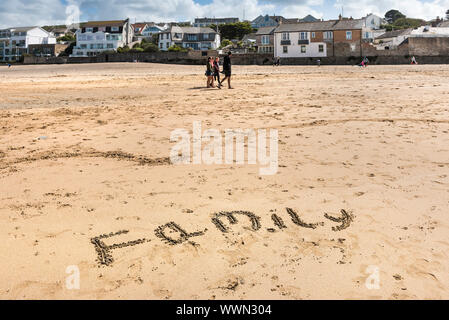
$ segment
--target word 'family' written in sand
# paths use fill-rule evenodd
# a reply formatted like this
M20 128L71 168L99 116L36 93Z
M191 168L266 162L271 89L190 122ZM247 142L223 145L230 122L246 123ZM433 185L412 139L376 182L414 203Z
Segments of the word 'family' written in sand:
M256 130L252 129L225 129L224 134L224 160L223 157L223 140L221 132L216 129L209 129L202 132L201 125L201 121L193 121L193 143L188 130L184 129L177 129L171 132L170 142L178 142L172 148L170 154L170 159L173 164L215 164L219 165L224 163L229 165L234 164L234 144L235 146L235 163L241 165L245 163L245 139L247 139L247 158L248 164L254 165L259 164L259 175L273 175L277 173L278 167L278 131L275 129L270 129L269 144L269 151L267 144L267 129L261 129ZM193 148L193 158L191 155L191 144ZM202 148L203 141L206 145Z
M208 229L193 232L189 232L175 222L172 221L157 227L154 231L156 237L169 245L178 245L184 243L188 243L197 247L198 244L191 240L192 238L204 236ZM214 214L211 221L220 232L225 233L230 232L231 226L239 223L240 217L248 221L250 226L249 229L253 231L259 231L262 227L261 218L250 211L221 211ZM127 230L122 230L117 232L113 232L95 237L91 239L91 243L93 244L98 255L97 260L99 264L108 266L112 264L114 260L112 256L111 251L115 249L138 245L151 241L151 240L144 238L126 242L108 245L102 240L130 232ZM325 213L324 217L337 225L332 226L332 230L336 232L341 231L349 227L355 217L342 208L340 216L333 216ZM290 208L286 208L286 212L294 225L304 228L315 229L320 226L324 226L325 222L318 222L312 223L302 220L297 213L297 212ZM265 229L269 232L273 232L288 228L281 216L273 213L271 219L273 223L273 227Z

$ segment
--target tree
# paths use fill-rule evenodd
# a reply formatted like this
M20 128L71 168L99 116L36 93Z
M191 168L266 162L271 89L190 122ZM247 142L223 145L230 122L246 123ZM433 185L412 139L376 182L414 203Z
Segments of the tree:
M159 42L159 34L157 33L155 34L153 34L151 38L151 42L157 46Z
M144 48L144 52L157 52L159 51L159 47L156 45L152 43L147 44Z
M223 48L229 45L232 45L232 42L231 41L227 39L223 39L221 43L220 49L221 48Z
M76 40L76 39L75 35L71 34L67 34L63 36L58 38L57 39L58 42L75 42Z
M170 52L187 52L188 50L189 49L176 45L174 45L168 48L169 53Z
M425 25L425 21L421 19L405 18L399 18L393 23L393 27L394 29L398 29L417 28L423 25Z
M249 22L236 22L238 23L222 24L218 26L218 30L221 35L222 39L229 39L233 40L234 39L241 40L246 34L250 34L254 31ZM215 30L217 29L217 25L211 25L210 27Z
M385 20L390 24L392 24L397 20L401 18L406 18L406 16L399 11L394 9L393 9L389 11L385 14Z

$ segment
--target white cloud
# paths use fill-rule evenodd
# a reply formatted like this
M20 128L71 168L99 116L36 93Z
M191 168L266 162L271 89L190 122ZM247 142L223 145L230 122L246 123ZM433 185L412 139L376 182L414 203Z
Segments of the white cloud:
M214 0L209 4L201 5L193 0L112 0L108 1L100 0L66 0L66 2L77 4L83 13L81 20L92 20L123 19L128 17L132 20L149 21L191 21L196 17L242 17L245 11L245 18L250 20L261 14L276 14L291 18L301 18L310 13L318 18L323 17L327 19L337 17L343 4L346 16L361 17L371 12L383 16L387 10L394 8L399 10L408 16L429 19L435 18L437 15L442 16L449 7L449 0L329 0L334 2L333 6L326 6L327 1L319 0ZM30 25L64 24L66 19L65 7L60 0L4 0L1 6L0 17L0 28Z
M64 23L65 19L65 6L58 0L34 0L30 1L26 0L5 0L7 1L2 1L0 13L0 28L8 28L6 27L45 25L51 23L57 24L58 23Z
M449 0L429 0L425 1L421 0L375 0L377 1L369 0L336 0L334 7L340 12L342 5L344 8L344 15L347 16L359 17L364 16L369 13L374 13L383 17L388 10L395 9L400 11L408 17L415 18L420 18L428 20L435 18L438 16L443 17L449 8Z

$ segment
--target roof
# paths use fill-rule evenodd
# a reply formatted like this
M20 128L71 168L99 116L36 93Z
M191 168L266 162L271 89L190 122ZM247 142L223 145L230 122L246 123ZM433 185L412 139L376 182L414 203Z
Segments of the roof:
M300 19L300 22L312 22L319 21L319 19L318 19L313 16L309 14L310 15L305 16L304 18Z
M402 30L398 30L387 32L383 34L378 37L376 37L376 41L378 38L379 40L382 39L394 38L399 36L406 35L411 33L412 29L400 29Z
M252 33L250 34L246 34L243 38L242 40L244 41L254 39L256 39L256 33Z
M276 27L271 26L273 27L262 27L257 30L256 35L269 35L273 33L276 28Z
M134 29L139 28L141 29L139 30L141 30L147 26L147 24L145 23L135 23L137 24L133 24L132 26Z
M280 25L276 28L275 32L315 31L320 31L343 30L351 30L362 29L364 25L364 21L361 19L348 19L346 20L333 20L312 22L290 23Z
M39 27L33 26L31 27L18 27L10 28L11 31L16 32L25 32L36 28L40 28Z
M111 21L89 21L82 26L85 27L101 27L108 26L113 27L118 26L122 26L128 21L126 20L113 20Z
M68 28L58 27L60 28L55 28L51 29L51 32L54 32L52 33L56 32L58 33L63 32L67 32Z
M187 33L191 34L210 33L217 33L216 31L211 28L207 27L185 27L173 26L163 33L169 32L174 33Z

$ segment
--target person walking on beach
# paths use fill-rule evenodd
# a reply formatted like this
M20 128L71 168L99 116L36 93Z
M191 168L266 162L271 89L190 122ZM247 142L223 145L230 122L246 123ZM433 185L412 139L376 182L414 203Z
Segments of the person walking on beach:
M232 54L233 53L229 52L228 53L224 58L223 68L223 72L225 75L225 76L222 81L221 79L220 86L227 78L228 82L228 89L232 89L231 84L231 74L232 76L231 67L231 58Z
M213 59L212 57L208 57L207 65L206 68L206 72L205 74L207 78L207 88L213 88L214 86L214 76Z
M217 85L218 88L221 89L220 76L220 72L219 57L216 57L213 63L214 69L214 76L215 82L216 80L218 84Z
M413 65L417 65L418 64L414 55L411 60L411 64Z

